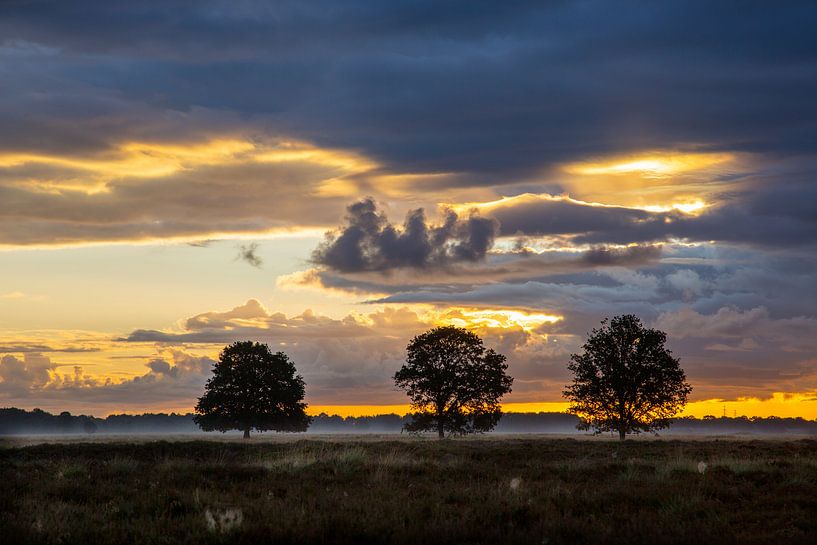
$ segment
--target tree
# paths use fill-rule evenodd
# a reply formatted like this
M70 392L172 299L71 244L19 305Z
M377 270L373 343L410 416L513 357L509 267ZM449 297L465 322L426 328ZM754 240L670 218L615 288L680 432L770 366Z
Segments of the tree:
M213 370L213 375L206 383L205 392L196 405L194 420L204 431L218 430L223 432L233 429L243 430L245 438L250 438L250 429L298 432L306 431L311 421L305 412L307 406L303 401L305 394L305 384L301 376L297 374L293 363L284 352L272 353L266 344L245 341L234 343L224 348Z
M403 427L411 433L435 429L441 439L447 430L450 434L460 434L489 431L496 425L501 417L499 401L502 396L510 391L513 379L506 374L507 366L504 356L484 347L479 336L462 328L448 326L435 328L412 339L407 348L407 361L394 376L395 384L406 391L411 400L412 411L411 421Z
M566 387L563 394L572 404L567 411L580 417L582 429L594 428L596 432L618 431L620 440L624 440L627 433L658 430L669 426L671 418L682 409L692 390L678 361L665 346L666 334L658 330L645 328L635 315L623 315L602 321L600 329L594 329L583 346L584 354L572 354L568 369L574 373L573 384Z
M83 429L86 434L95 434L98 428L95 422L92 417L88 417L83 420Z

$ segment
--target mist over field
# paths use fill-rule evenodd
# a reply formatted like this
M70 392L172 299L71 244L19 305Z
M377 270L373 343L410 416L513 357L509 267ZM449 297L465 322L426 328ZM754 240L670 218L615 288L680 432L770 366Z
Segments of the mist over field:
M0 436L35 435L79 435L93 441L95 435L122 435L139 434L148 435L197 434L203 437L221 437L223 434L206 434L194 423L192 414L164 414L116 415L100 418L64 413L56 415L42 411L25 411L18 409L0 409ZM705 436L740 435L806 436L817 435L817 422L799 418L776 418L714 417L706 418L677 418L670 428L661 431L659 436L701 435ZM305 435L337 434L341 435L382 434L396 434L408 436L402 428L411 417L394 414L354 417L345 417L321 414L315 416ZM520 434L549 434L587 436L588 432L577 429L578 417L564 413L505 413L496 428L487 435ZM295 440L302 434L281 434L272 432L262 436L289 437ZM236 437L235 432L225 437Z

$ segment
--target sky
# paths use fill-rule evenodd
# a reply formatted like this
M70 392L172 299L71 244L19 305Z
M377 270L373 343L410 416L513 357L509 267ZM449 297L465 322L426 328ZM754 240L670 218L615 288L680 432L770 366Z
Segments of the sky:
M289 354L305 379L310 410L362 415L405 410L408 398L392 384L411 337L437 325L466 326L507 357L514 391L505 398L507 410L563 410L568 359L605 317L636 313L647 326L662 329L694 388L686 414L817 417L817 12L813 2L699 1L632 2L328 1L7 1L0 4L0 405L90 414L191 410L222 347L235 340L257 340Z

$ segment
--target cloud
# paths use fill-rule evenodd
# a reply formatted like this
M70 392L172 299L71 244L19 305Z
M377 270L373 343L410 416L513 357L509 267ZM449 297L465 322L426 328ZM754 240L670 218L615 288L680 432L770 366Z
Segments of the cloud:
M239 10L222 2L141 4L115 12L97 1L80 2L82 17L57 3L16 5L3 13L1 32L10 42L34 44L15 54L31 62L50 56L59 76L96 88L113 89L132 100L182 112L193 106L267 116L301 135L363 150L405 171L469 171L491 180L511 181L539 170L542 165L569 158L648 146L670 147L691 142L715 147L773 151L814 148L807 136L813 128L813 49L809 40L815 19L808 1L741 11L707 2L670 1L638 11L638 17L602 2L545 4L526 1L469 9L469 3L397 2L384 6L363 2L270 5L246 1Z
M4 355L0 360L0 392L23 392L29 389L45 386L50 381L52 371L56 368L49 358L38 353L25 353L22 360L13 355L9 354Z
M486 212L499 221L502 236L525 235L531 236L554 235L583 235L593 233L604 233L629 227L639 223L656 221L663 222L667 214L655 213L644 210L618 206L601 206L575 200L565 196L557 196L546 194L525 194L503 200L486 208Z
M374 332L367 321L353 315L338 319L317 315L308 309L298 316L288 317L281 312L270 313L256 300L251 299L244 304L225 312L209 312L200 314L187 319L183 331L165 331L142 329L133 331L126 337L116 340L127 342L153 342L177 344L190 343L228 343L249 338L264 340L265 342L284 343L300 340L317 339L323 337L372 337L387 333L387 322L383 321L378 323L381 332Z
M656 252L629 251L636 248L610 250L621 259L602 258L602 265L591 266L579 253L570 258L551 251L533 259L533 266L517 274L476 277L472 283L463 278L457 283L445 277L411 283L354 284L346 277L334 289L348 289L355 286L382 295L369 298L372 302L381 304L496 305L542 309L548 311L558 309L563 315L591 317L594 322L602 317L627 312L641 314L646 319L654 319L662 312L688 306L703 314L710 314L725 306L747 309L763 306L778 317L801 314L809 316L816 297L808 287L811 258L805 257L798 260L766 261L757 252L729 250L718 245L664 245ZM305 280L333 288L338 278L317 272ZM547 267L544 258L560 265ZM599 261L594 255L589 261Z
M49 352L72 353L98 352L102 348L87 346L73 346L69 345L63 346L53 346L37 343L29 344L0 344L0 353L45 353Z
M313 252L312 261L331 270L346 272L377 271L382 272L405 267L424 269L440 267L463 262L477 262L483 260L493 244L497 227L493 220L480 217L474 214L465 219L460 219L456 213L450 210L446 211L444 224L435 226L427 224L423 208L409 212L401 230L389 223L385 215L378 212L374 199L366 198L347 207L346 225L337 232L328 233L324 242Z
M154 373L158 375L169 375L172 368L170 364L165 360L161 359L153 359L147 363L147 367Z
M499 220L501 236L565 236L572 244L620 244L665 242L679 239L698 242L705 241L716 241L764 247L794 247L812 245L817 237L817 225L812 216L802 213L796 204L799 199L808 202L817 201L817 188L812 184L792 184L782 189L771 185L744 191L738 195L723 196L721 202L696 214L689 214L677 209L658 212L632 207L600 205L548 194L525 194L480 206L483 213ZM764 230L757 230L757 224L762 219Z
M703 396L722 397L741 395L766 395L771 391L799 391L817 386L817 361L814 356L814 339L817 335L817 319L809 317L774 318L763 306L745 310L725 306L710 314L702 314L688 307L684 307L677 310L660 313L654 326L667 332L671 346L680 355L689 375L701 383Z
M407 267L389 270L387 275L377 271L337 272L318 267L278 277L277 286L284 289L315 289L325 294L355 294L367 297L369 303L391 302L389 295L427 290L437 293L462 292L481 284L503 282L520 282L539 279L554 275L563 275L598 269L645 266L657 263L662 254L661 246L631 246L627 247L593 247L583 251L549 251L538 253L526 250L505 252L496 250L488 254L483 262L475 263L468 262L452 264L434 270L431 276L426 270Z
M565 166L654 151L671 158L676 154L735 157L739 167L666 177L658 188L630 173L592 181L629 206L668 193L685 197L718 196L710 210L698 217L630 209L589 210L564 201L497 211L503 233L567 233L588 244L644 243L675 238L793 246L814 240L815 227L809 216L814 194L815 52L809 45L815 16L808 2L790 2L784 7L744 10L702 2L665 1L633 17L602 2L541 4L527 1L469 9L464 3L399 2L384 6L354 1L338 5L246 2L238 9L223 2L139 4L115 13L98 1L82 0L81 17L57 3L16 4L0 17L0 92L6 99L0 109L0 243L12 245L181 238L190 241L227 233L246 235L274 230L330 227L352 195L401 196L400 207L457 203L483 196L575 193L590 185L588 177L564 171ZM292 144L305 153L297 160L259 164L258 157ZM767 229L754 229L759 214Z
M251 142L246 135L243 139L207 141L203 143L153 144L130 149L126 143L118 150L107 152L124 165L122 173L108 171L111 160L92 157L22 157L15 179L0 186L0 245L52 245L106 241L140 241L156 239L177 239L195 241L216 236L263 234L278 231L324 227L335 223L338 211L349 197L319 194L323 183L360 168L350 156L295 143ZM51 159L78 163L77 179L94 181L88 186L77 185L72 181L55 185L51 176L41 179L26 170L40 161ZM0 172L4 160L0 149ZM17 161L13 153L7 161Z
M623 248L599 247L592 248L582 254L582 259L586 262L592 265L603 265L608 266L615 265L620 266L625 264L632 265L646 264L658 257L661 252L661 248L657 246L653 246L649 245L645 246L636 245Z
M702 280L699 274L693 270L689 269L680 269L666 276L666 281L675 289L681 292L684 300L688 301L693 300L701 295L707 287L706 282Z
M323 316L308 310L298 315L289 317L281 313L268 311L255 300L249 301L228 311L203 313L185 320L184 329L175 331L137 330L119 341L129 343L159 343L164 347L206 345L211 350L217 350L226 343L249 339L270 344L272 349L288 352L307 381L309 399L325 404L383 403L401 402L391 386L391 377L404 357L404 347L411 335L418 333L428 326L416 313L405 309L386 309L365 315L351 314L339 319ZM165 362L153 360L150 364L153 371L163 375L168 373Z
M808 317L772 318L766 308L758 307L747 310L725 307L719 309L713 314L705 315L686 307L677 311L661 314L656 321L657 326L666 329L679 338L703 338L729 340L742 340L755 336L767 339L771 342L788 340L779 350L809 353L812 348L812 341L817 332L817 319Z
M102 379L87 375L82 365L70 366L70 373L61 373L57 370L63 366L40 354L26 354L22 360L12 355L4 355L0 361L0 401L19 406L50 408L63 411L69 404L97 414L101 411L118 412L125 410L156 410L169 405L175 407L191 407L203 390L204 384L210 373L214 362L210 357L193 355L178 349L163 350L163 356L152 359L146 364L147 372L124 380Z
M208 312L196 315L186 320L185 325L186 329L191 330L200 330L210 328L222 328L234 321L240 323L253 323L253 320L262 319L268 319L270 315L260 302L254 299L250 299L244 304L236 307L229 311L223 312Z
M248 244L240 244L238 247L238 255L236 259L244 261L253 267L260 268L264 262L256 253L259 246L257 243L250 243Z
M725 306L710 314L681 304L681 295L668 278L687 268L659 266L643 273L619 266L552 277L550 282L496 283L456 292L418 290L393 296L390 303L365 314L353 313L337 318L306 311L292 316L268 310L255 299L225 311L209 311L189 317L172 330L139 329L111 344L124 355L152 347L154 355L143 356L145 371L123 379L89 377L81 364L69 366L74 372L58 373L65 364L53 362L41 354L6 355L0 368L0 399L53 407L70 400L85 407L190 407L203 388L218 350L232 341L252 339L289 353L307 382L308 401L319 404L400 403L403 396L393 389L391 377L404 360L406 344L411 337L437 324L447 323L475 328L488 345L507 355L511 373L521 384L510 401L557 401L568 376L566 365L570 353L579 350L585 334L605 316L635 311L651 325L667 331L672 347L702 397L766 396L775 391L798 391L817 386L817 376L814 372L813 339L817 331L814 317L778 318L762 306L744 310ZM409 303L425 302L431 305L405 306ZM106 358L107 351L94 358Z
M521 400L534 401L533 385L547 385L550 395L557 395L565 373L564 365L571 346L578 345L578 338L555 330L553 320L536 313L467 309L413 309L406 307L387 307L364 314L350 314L342 318L331 318L308 311L292 317L265 310L257 301L252 300L228 311L203 313L185 320L183 329L174 331L137 330L121 341L128 343L156 342L165 347L185 347L219 345L247 339L268 343L272 349L286 351L306 379L308 400L321 404L400 403L403 395L393 388L392 375L405 360L405 346L413 336L438 324L468 325L484 337L486 343L507 354L515 377L532 385L530 389L523 388L517 396ZM153 373L162 376L173 372L164 359L154 359L148 363Z

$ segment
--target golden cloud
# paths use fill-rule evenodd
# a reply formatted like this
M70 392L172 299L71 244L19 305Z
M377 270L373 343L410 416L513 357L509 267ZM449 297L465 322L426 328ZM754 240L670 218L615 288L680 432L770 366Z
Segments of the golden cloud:
M661 178L709 168L733 161L736 156L725 153L692 153L657 151L633 155L613 157L599 162L583 162L571 163L564 166L563 170L571 174L586 175L625 175L634 173L646 178Z
M514 309L478 308L471 308L456 307L447 309L434 317L434 322L439 325L453 325L470 329L482 330L495 329L519 329L529 333L539 330L542 326L554 324L564 319L561 315Z
M575 198L591 202L600 202L651 211L679 210L688 213L697 213L710 203L716 193L728 188L723 179L723 174L740 172L745 166L746 158L734 153L713 153L658 150L620 156L613 156L576 162L563 165L556 173L560 184Z

